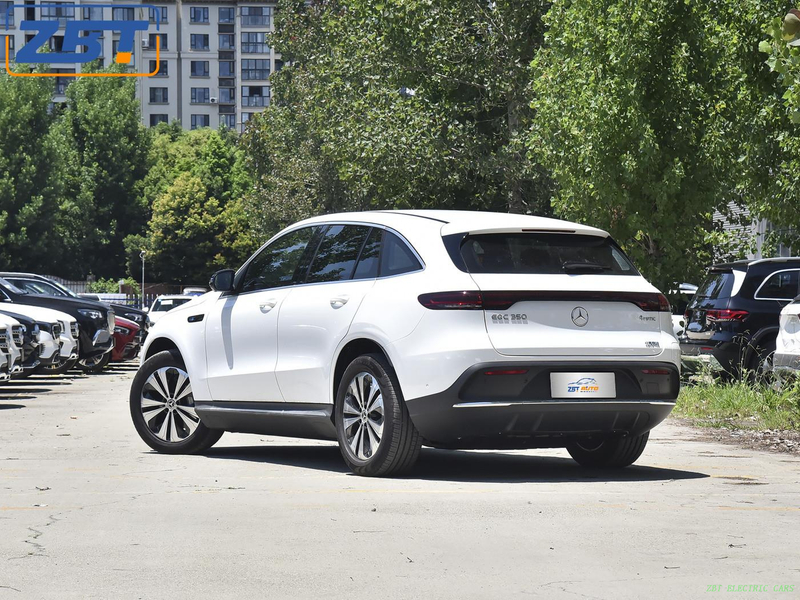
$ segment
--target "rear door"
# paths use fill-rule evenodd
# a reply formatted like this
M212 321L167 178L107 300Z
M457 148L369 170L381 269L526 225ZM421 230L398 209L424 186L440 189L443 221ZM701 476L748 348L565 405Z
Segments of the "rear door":
M461 254L468 271L482 292L486 327L492 344L499 353L511 356L654 356L660 354L661 309L660 296L639 274L624 254L609 238L575 233L521 233L470 234L461 246Z

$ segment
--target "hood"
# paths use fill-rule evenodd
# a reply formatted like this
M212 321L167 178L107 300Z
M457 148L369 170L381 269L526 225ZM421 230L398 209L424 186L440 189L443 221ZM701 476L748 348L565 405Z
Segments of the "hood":
M19 314L27 316L37 321L49 323L58 322L70 322L75 321L75 318L68 314L57 310L38 306L33 306L20 303L8 304L9 311ZM0 310L5 310L5 306L0 306Z

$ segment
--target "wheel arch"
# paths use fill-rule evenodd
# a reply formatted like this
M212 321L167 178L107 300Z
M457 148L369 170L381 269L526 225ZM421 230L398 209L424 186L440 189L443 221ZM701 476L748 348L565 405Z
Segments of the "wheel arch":
M334 367L332 374L330 390L331 396L331 403L335 404L337 390L345 370L352 361L359 356L366 354L380 354L386 359L392 369L395 370L393 362L384 346L372 338L364 337L359 337L347 341L341 348L338 353L334 362Z
M150 342L142 357L142 363L159 352L171 350L177 350L180 355L185 360L184 355L176 343L171 339L162 335Z
M760 344L766 339L777 337L780 330L779 326L768 326L757 331L756 334L751 337L745 348L745 353L742 361L744 365L749 365L759 344Z

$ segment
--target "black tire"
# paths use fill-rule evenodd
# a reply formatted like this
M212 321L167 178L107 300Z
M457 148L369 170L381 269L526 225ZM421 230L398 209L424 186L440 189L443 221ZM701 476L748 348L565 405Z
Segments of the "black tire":
M335 405L335 422L340 450L347 465L354 473L364 476L393 476L408 470L412 467L418 458L421 446L421 438L409 415L395 373L384 356L377 354L365 354L352 361L343 374L337 393ZM363 430L369 439L369 456L361 458L348 441L348 436L356 440L356 435L351 435L360 424L354 422L346 429L344 420L346 407L345 399L349 399L347 406L352 407L354 398L349 392L350 383L358 376L365 373L371 375L378 384L383 404L382 427L382 434L377 445L377 450L372 454L371 440L375 430L369 431L370 424L362 420ZM362 418L377 414L376 409ZM357 440L355 448L359 448Z
M755 347L748 366L750 377L756 382L768 380L772 377L772 363L776 349L777 338L771 338L760 341Z
M77 362L77 359L68 359L56 365L41 366L37 368L36 372L40 374L51 375L59 375L64 374L74 367Z
M171 416L172 410L163 413L165 419L159 420L160 414L147 420L142 408L142 400L145 395L153 397L154 388L149 387L148 379L160 369L179 369L185 372L184 362L177 351L171 350L157 353L146 361L139 369L132 383L129 402L131 415L135 428L144 442L153 449L161 453L170 454L198 454L210 449L221 437L224 431L208 429L198 418L194 431L178 441L162 440L155 430L160 428L168 418L175 419ZM182 411L174 410L181 417L176 422L176 429L185 434L189 429L186 424L188 419ZM192 408L193 413L194 400L191 394L181 400L183 408ZM181 389L175 389L174 392L177 396ZM168 420L167 429L171 429Z
M617 468L627 467L635 462L642 454L649 438L649 431L639 436L630 436L609 438L599 442L577 442L567 446L567 450L574 460L584 467Z
M105 367L110 363L112 352L108 352L104 354L98 363L88 363L84 360L78 360L76 364L78 369L88 374L96 374L102 372Z

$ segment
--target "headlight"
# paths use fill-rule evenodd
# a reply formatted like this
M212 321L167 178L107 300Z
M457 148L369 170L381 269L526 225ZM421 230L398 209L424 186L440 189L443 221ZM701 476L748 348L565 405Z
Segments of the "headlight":
M78 312L82 315L88 318L95 320L100 320L103 316L101 312L97 310L91 309L78 309Z
M126 336L130 334L130 330L120 326L115 326L114 331L117 335L118 334Z

